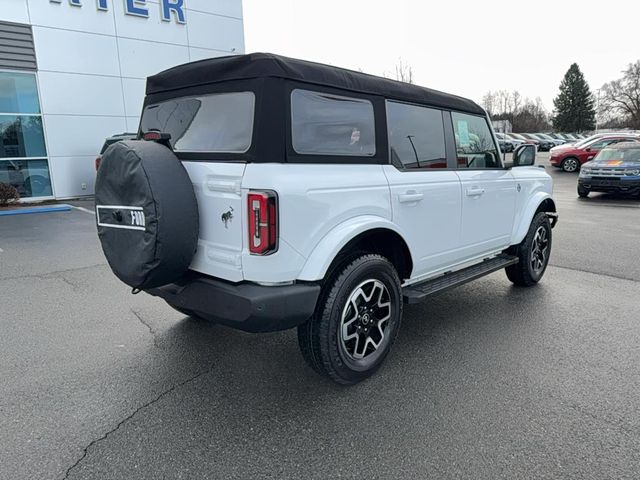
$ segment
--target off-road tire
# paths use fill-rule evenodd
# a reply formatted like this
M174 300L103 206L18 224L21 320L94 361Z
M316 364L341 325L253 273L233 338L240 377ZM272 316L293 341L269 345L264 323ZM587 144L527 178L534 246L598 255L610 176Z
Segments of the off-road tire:
M375 373L383 362L390 350L400 327L402 316L402 296L400 279L393 265L384 257L374 254L366 254L347 261L333 271L323 287L315 312L309 321L298 327L298 339L303 358L318 373L328 377L339 384L350 385L360 382ZM390 317L386 324L380 346L369 355L360 360L355 360L349 356L339 335L342 325L342 318L348 301L361 283L369 281L379 281L385 286L389 299L390 305L388 310Z
M577 193L580 198L586 198L589 196L590 190L578 185L577 189Z
M547 268L552 247L552 230L550 222L547 216L543 211L534 216L527 234L522 242L518 245L512 248L510 253L516 255L519 259L518 263L510 266L505 269L508 279L517 286L533 286L539 282ZM533 245L536 234L541 227L546 231L548 243L546 256L543 267L540 271L535 271L532 266L533 254Z

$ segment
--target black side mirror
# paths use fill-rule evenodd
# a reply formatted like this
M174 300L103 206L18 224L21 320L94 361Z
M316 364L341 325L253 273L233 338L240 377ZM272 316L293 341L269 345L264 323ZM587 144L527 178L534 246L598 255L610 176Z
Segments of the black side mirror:
M537 151L536 146L532 144L522 144L516 148L513 154L513 163L508 167L533 166L535 163L536 153Z

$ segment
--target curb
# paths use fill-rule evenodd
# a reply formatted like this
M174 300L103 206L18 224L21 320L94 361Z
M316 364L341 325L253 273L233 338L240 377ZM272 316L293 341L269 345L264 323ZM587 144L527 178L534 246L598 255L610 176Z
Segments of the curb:
M7 216L29 214L47 213L56 212L62 212L69 211L73 208L69 205L65 204L59 204L61 205L46 206L42 207L22 208L15 209L11 210L0 210L0 216Z

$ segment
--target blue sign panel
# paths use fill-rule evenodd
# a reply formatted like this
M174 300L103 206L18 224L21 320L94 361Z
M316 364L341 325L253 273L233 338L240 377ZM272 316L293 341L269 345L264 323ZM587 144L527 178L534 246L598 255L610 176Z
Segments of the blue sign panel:
M186 20L184 0L160 0L160 15L162 20L166 22L171 22L172 14L178 24L186 24ZM124 0L124 6L125 14L147 18L149 17L149 10L147 6L147 0ZM101 11L109 11L109 0L96 0L97 9ZM82 7L82 0L69 0L69 4L76 7ZM63 0L50 0L50 3L54 3L61 4Z

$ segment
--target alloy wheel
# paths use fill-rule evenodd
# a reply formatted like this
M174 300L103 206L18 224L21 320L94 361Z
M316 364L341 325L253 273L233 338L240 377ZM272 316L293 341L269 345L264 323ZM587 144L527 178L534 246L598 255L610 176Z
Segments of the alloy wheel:
M573 158L570 158L563 161L563 169L565 172L569 172L571 173L577 171L579 168L579 164L578 160Z
M385 341L388 322L392 313L390 293L384 283L375 279L369 279L357 286L350 294L343 311L338 334L343 352L354 361L360 361L375 353Z
M540 275L544 270L548 261L549 243L549 239L547 229L543 226L539 226L535 233L531 248L530 263L533 271L536 275Z

